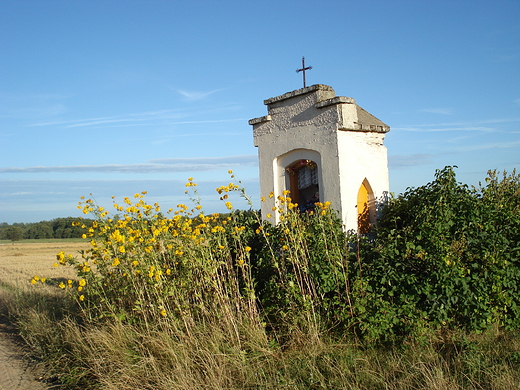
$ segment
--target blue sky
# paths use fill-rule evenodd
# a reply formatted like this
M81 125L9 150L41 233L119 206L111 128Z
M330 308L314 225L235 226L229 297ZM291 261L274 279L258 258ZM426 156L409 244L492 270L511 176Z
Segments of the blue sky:
M520 3L516 1L398 1L190 1L15 1L0 2L0 213L0 222L33 222L80 214L76 207L80 197L92 195L102 206L140 191L148 191L147 200L167 208L190 202L184 193L187 177L194 177L206 212L225 211L214 189L230 181L227 170L234 170L259 208L257 152L248 120L267 114L262 100L302 87L302 76L295 72L304 56L313 69L307 73L307 84L330 84L339 96L353 97L358 104L390 126L385 143L388 149L391 191L396 193L431 182L436 169L457 164L457 180L473 185L484 179L488 169L511 170L520 168Z

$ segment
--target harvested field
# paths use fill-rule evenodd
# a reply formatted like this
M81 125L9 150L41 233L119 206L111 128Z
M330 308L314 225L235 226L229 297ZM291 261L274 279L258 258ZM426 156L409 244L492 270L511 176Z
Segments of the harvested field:
M85 241L75 242L59 240L45 242L25 241L10 243L0 243L0 282L3 284L10 284L16 286L20 286L29 282L34 275L38 275L49 279L62 278L70 278L74 277L74 270L69 267L54 267L53 265L56 261L56 254L61 251L73 255L77 254L79 250L88 248L89 243Z
M56 285L56 281L75 277L75 271L70 267L54 267L57 253L63 250L65 253L75 255L79 250L87 248L89 244L85 241L77 242L62 240L39 242L30 240L12 243L0 243L0 308L2 312L9 312L9 304L15 295L30 291L51 295L64 293ZM2 313L0 313L0 373L0 390L38 390L50 388L59 388L38 380L45 377L46 373L43 365L27 358L30 349L23 345L22 341L16 334L16 329ZM49 283L33 286L29 282L35 274L48 279Z

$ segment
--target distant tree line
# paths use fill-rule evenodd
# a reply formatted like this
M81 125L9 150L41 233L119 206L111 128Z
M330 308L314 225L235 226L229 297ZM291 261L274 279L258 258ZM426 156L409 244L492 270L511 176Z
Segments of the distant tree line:
M44 221L33 223L15 223L11 224L5 223L0 223L0 240L8 240L17 241L23 239L40 239L63 238L81 238L88 228L92 226L93 220L74 217L52 219L51 221Z

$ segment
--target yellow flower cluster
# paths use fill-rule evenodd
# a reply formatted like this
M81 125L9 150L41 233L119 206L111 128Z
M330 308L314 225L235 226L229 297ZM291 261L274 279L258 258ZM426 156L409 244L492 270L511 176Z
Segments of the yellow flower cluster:
M85 228L84 238L91 246L76 257L60 252L56 256L55 266L73 266L77 273L77 279L59 282L59 287L69 292L85 310L89 307L113 313L115 306L129 313L153 312L159 318L169 318L172 313L191 311L204 296L219 296L211 291L219 286L219 277L240 273L244 275L252 269L249 265L254 250L248 243L247 223L235 218L235 212L224 216L218 213L205 215L197 197L192 208L178 203L176 210L170 209L166 215L161 213L159 204L149 205L145 200L146 191L125 198L118 204L113 196L113 205L116 215L112 215L92 200L83 198L78 204L83 213L94 215L95 221L89 229L79 221L74 223ZM298 205L291 199L289 191L285 191L277 197L272 193L267 196L277 202L273 210L279 214L283 227L275 245L283 256L289 256L294 246L291 242L298 219L298 213L292 212ZM245 197L245 191L238 184L231 183L215 188L228 210L233 210L233 205L227 196L231 192L238 191ZM270 229L262 222L257 221L254 228L256 233L268 237ZM178 299L183 293L186 297L187 306L169 303L174 299ZM331 203L316 203L315 210L326 211ZM196 194L194 179L189 177L186 187ZM30 283L44 282L44 278L35 276ZM232 271L221 269L230 266Z
M83 200L77 205L86 214L93 214L97 220L82 238L90 241L90 248L81 253L81 260L63 252L58 253L56 266L63 265L73 265L77 269L79 280L60 284L60 288L73 290L81 293L76 298L81 301L92 299L97 295L104 300L109 296L120 296L119 300L130 300L129 286L149 286L157 291L167 289L167 283L193 267L217 267L222 256L228 256L228 249L227 237L240 235L246 227L228 225L231 217L223 218L217 213L206 216L202 213L194 217L194 212L203 208L199 203L192 209L183 204L178 204L175 211L169 210L170 217L159 214L160 208L158 204L148 205L143 198L146 192L133 195L134 202L129 196L123 199L123 206L113 201L114 210L120 213L117 217L112 217L91 199ZM217 188L217 192L224 194L238 190L240 186L231 183ZM185 187L193 187L197 185L190 177ZM247 246L242 249L245 254L252 249ZM228 201L225 206L231 210L233 205ZM161 316L165 316L166 309L160 309Z
M39 282L44 283L46 282L46 278L42 277L41 278L37 275L34 275L30 282L30 283L34 285L38 283Z

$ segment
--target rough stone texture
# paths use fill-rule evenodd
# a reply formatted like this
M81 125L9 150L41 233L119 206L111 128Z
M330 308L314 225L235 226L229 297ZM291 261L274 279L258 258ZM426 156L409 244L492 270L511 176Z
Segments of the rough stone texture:
M277 223L279 215L272 211L276 197L288 188L289 179L285 168L295 161L303 159L308 159L316 162L319 174L320 201L330 201L333 208L339 211L347 229L357 229L357 193L363 182L371 191L371 218L374 219L377 200L385 197L389 189L387 155L386 148L383 144L385 135L391 128L357 105L353 98L337 96L331 86L318 84L265 100L264 104L268 105L268 115L250 120L249 124L253 125L254 144L258 147L260 172L260 194L267 197L270 192L274 192L275 197L262 203L262 214L265 219L268 213L273 213Z

